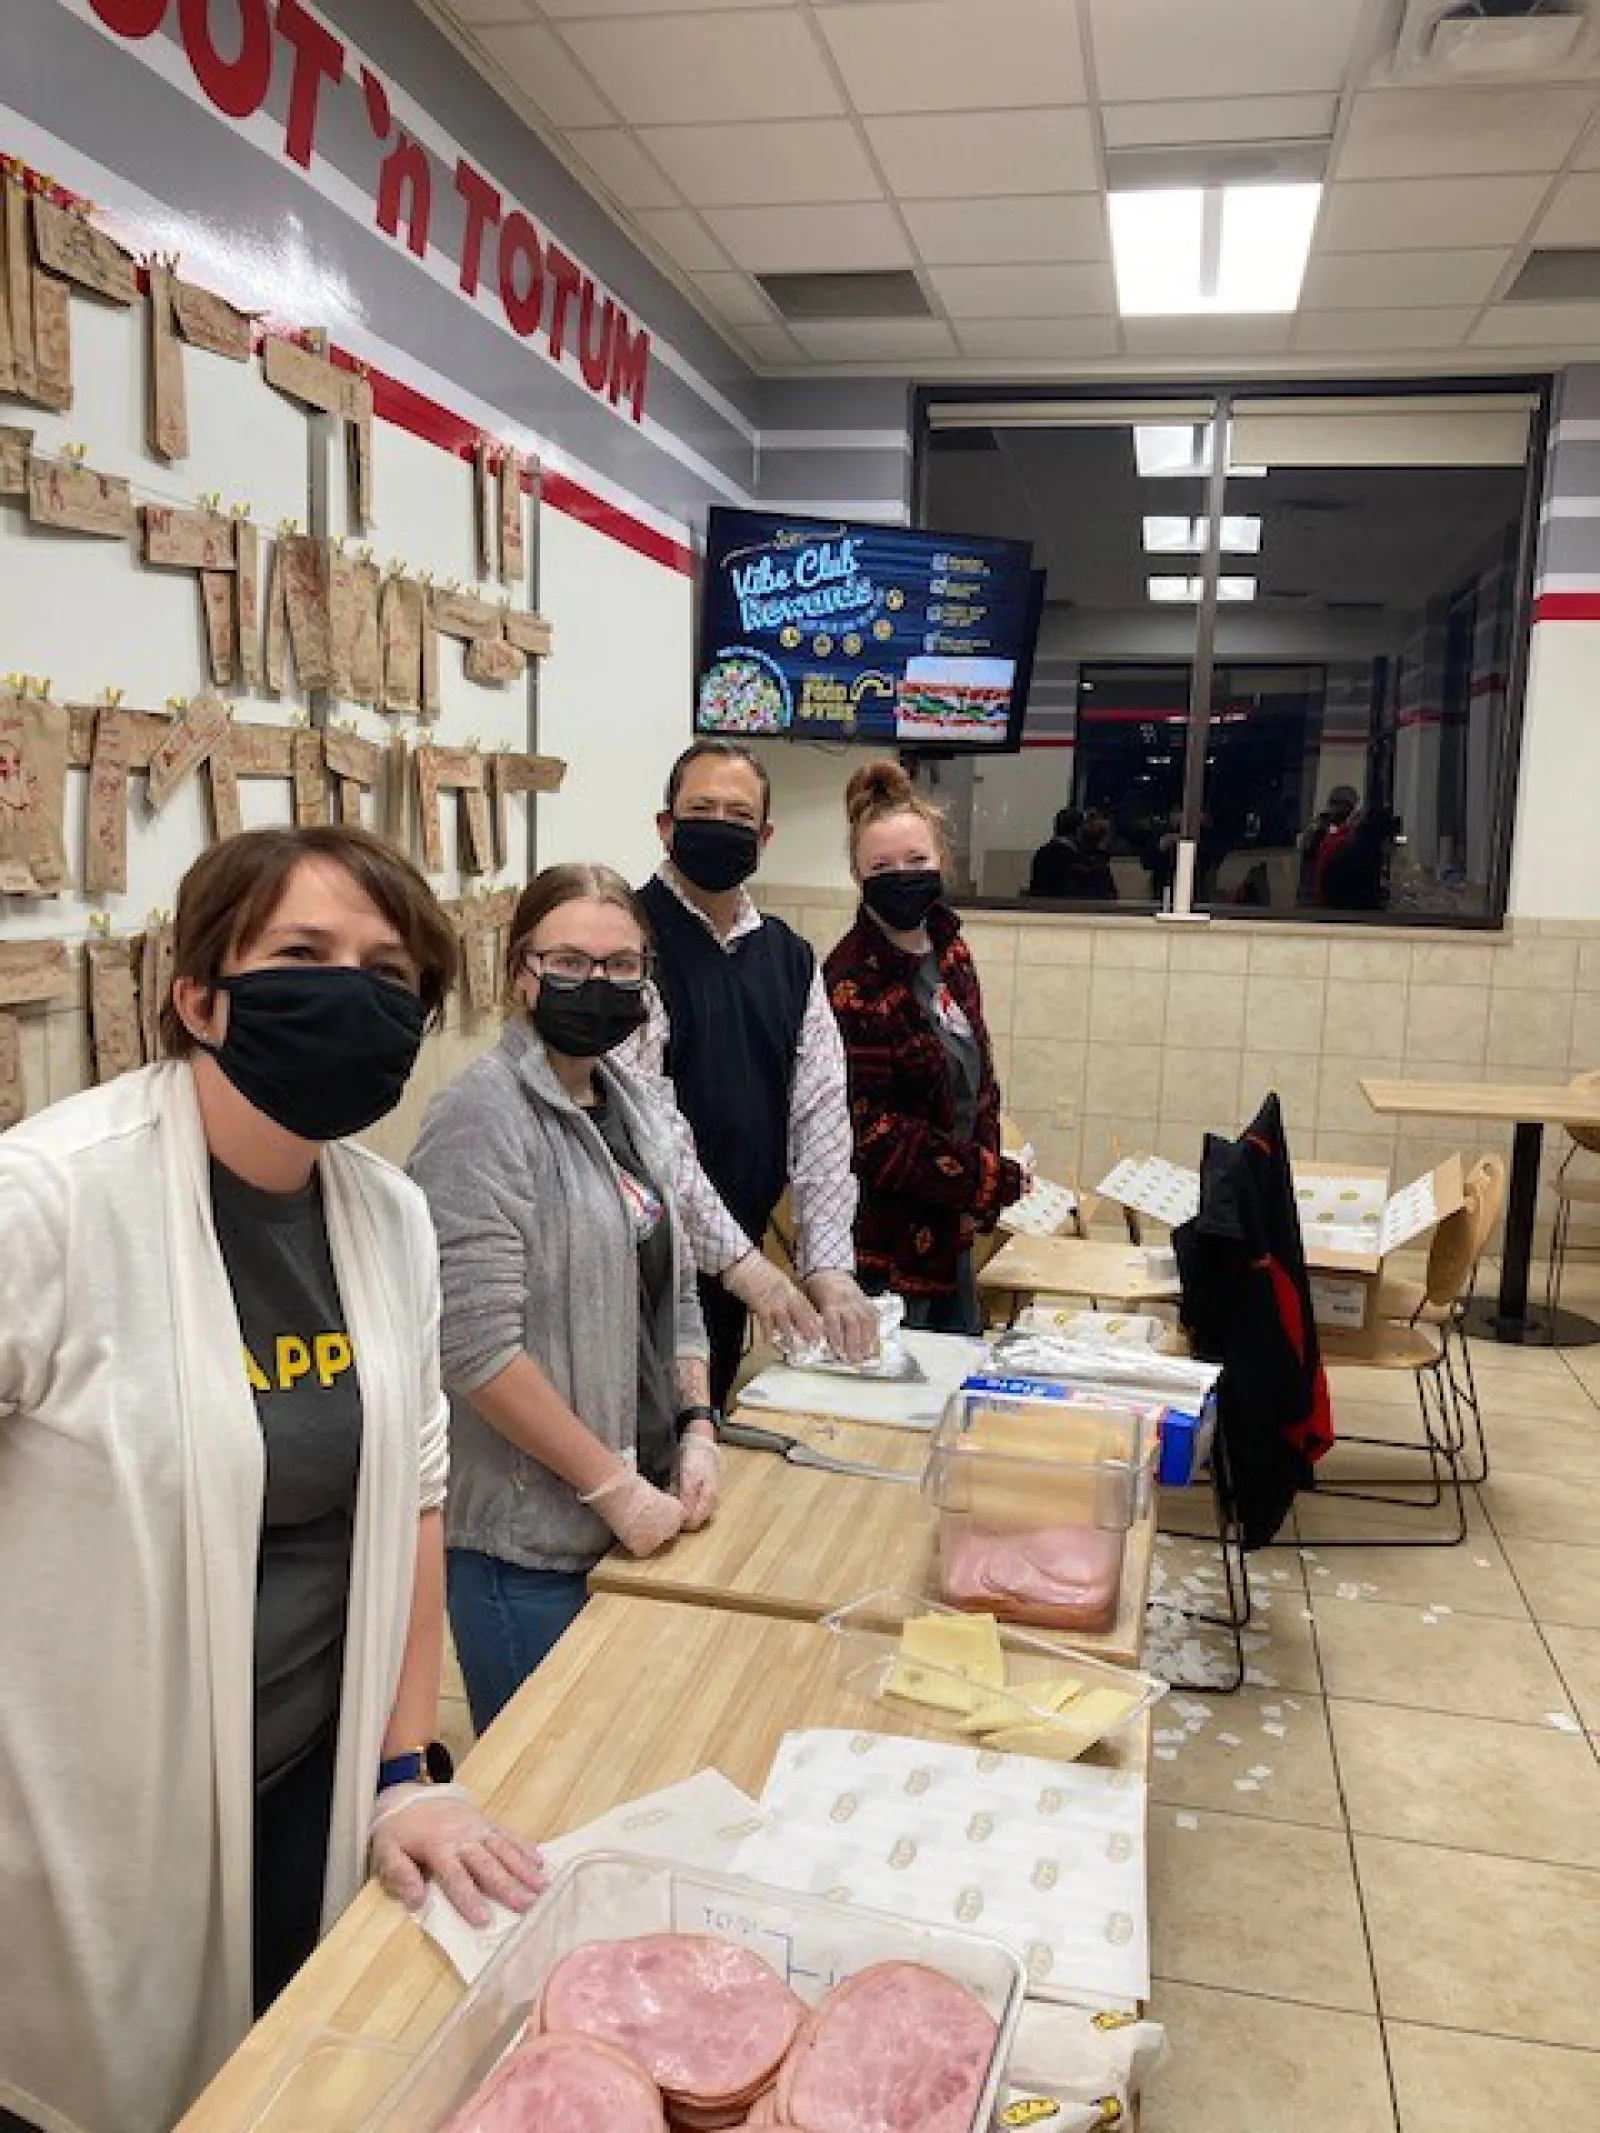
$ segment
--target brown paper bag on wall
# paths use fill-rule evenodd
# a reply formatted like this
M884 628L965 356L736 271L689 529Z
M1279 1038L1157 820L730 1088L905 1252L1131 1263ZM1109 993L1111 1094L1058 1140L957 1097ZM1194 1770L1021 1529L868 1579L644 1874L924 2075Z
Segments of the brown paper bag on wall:
M498 993L497 930L487 913L480 913L469 900L463 906L460 933L463 955L463 970L468 1007L474 1013L486 1012L495 1007Z
M163 1055L158 1024L171 987L173 967L173 926L169 920L152 925L142 937L140 947L139 984L138 991L141 1034L146 1059L152 1062Z
M19 1020L14 1014L0 1013L0 1131L18 1123L25 1114L26 1106L23 1079Z
M159 810L179 787L191 776L227 736L228 724L225 706L219 698L208 694L195 698L173 722L171 730L151 757L148 772L148 790L152 807Z
M329 552L326 544L309 535L286 535L278 543L284 572L289 633L299 689L304 692L328 689L332 681L329 605Z
M439 634L432 617L431 604L424 588L418 603L420 646L421 712L424 719L435 720L440 714L442 701Z
M487 685L502 686L521 678L526 672L527 656L504 638L487 636L472 640L466 648L464 667L467 678Z
M0 695L0 893L33 896L56 894L69 884L63 829L65 778L71 729L66 711L39 699L7 692Z
M235 610L239 664L243 684L247 690L259 690L263 681L263 649L259 601L260 555L259 529L250 519L240 518L234 522Z
M526 560L521 457L515 450L507 450L502 457L498 472L499 573L501 581L520 588L526 573Z
M232 750L231 733L225 734L209 755L206 766L208 776L213 838L219 842L243 831L243 822L238 771Z
M249 361L252 351L251 318L211 292L172 276L169 285L175 323L185 342L238 363Z
M287 599L284 554L284 539L281 535L273 546L269 567L266 620L264 668L267 688L274 693L282 693L286 680L288 645Z
M135 530L135 514L129 482L68 461L32 458L28 467L28 499L30 520L53 528L110 538L125 538Z
M474 514L477 573L481 580L495 576L497 563L496 548L498 501L489 444L481 437L474 452Z
M382 708L387 711L418 712L421 708L422 668L422 586L396 574L384 582L380 613L383 656Z
M328 799L322 734L313 730L297 729L293 736L292 747L294 820L298 826L314 826L328 821Z
M57 939L26 942L0 942L0 1008L71 1001L81 996L65 942Z
M94 227L81 213L60 206L43 194L36 194L32 201L34 240L39 262L52 273L123 307L131 306L137 298L136 268L132 256L110 236Z
M0 497L26 498L28 491L28 466L35 434L32 429L0 424ZM4 290L0 287L0 314L4 311Z
M140 1019L131 958L131 942L124 940L91 940L87 946L91 1024L96 1081L103 1083L144 1063Z
M354 604L354 636L351 655L350 696L355 701L377 708L383 695L383 666L380 612L382 577L378 565L359 560L355 567L353 592Z
M48 274L35 271L32 288L35 338L35 400L56 412L67 412L73 404L70 291L65 283Z
M439 808L438 751L424 743L414 750L416 780L417 822L424 870L434 875L443 871L444 859Z
M127 788L131 747L131 720L127 714L109 705L96 711L89 775L84 874L84 893L93 896L127 891Z
M373 516L373 435L374 413L373 389L369 377L359 376L351 380L346 404L349 414L346 426L349 490L353 519L363 531L371 525Z
M139 508L144 560L151 565L222 573L235 571L237 561L236 522L211 510L190 511L159 504L148 504Z
M234 609L234 576L233 572L203 571L199 576L211 679L218 687L230 684L234 677L234 661L237 632Z
M335 543L331 545L328 554L330 692L337 699L349 700L354 698L354 667L359 621L358 562Z
M20 179L8 173L0 182L0 221L3 225L5 295L8 312L12 381L11 389L29 400L36 396L35 337L32 296L33 277L28 234L27 197Z
M170 461L187 457L189 446L183 354L174 325L170 270L151 264L147 274L147 305L149 344L149 369L147 385L147 441L152 451Z
M487 791L481 786L461 788L458 831L461 871L465 874L481 875L491 873L496 865Z

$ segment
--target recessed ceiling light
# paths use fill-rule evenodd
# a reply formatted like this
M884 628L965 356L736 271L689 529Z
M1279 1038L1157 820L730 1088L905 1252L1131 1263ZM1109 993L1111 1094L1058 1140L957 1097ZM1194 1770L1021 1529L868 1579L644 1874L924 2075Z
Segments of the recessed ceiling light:
M1322 189L1319 184L1261 185L1113 192L1108 200L1119 309L1124 316L1290 313L1298 304Z
M1203 517L1151 515L1143 517L1143 546L1152 553L1201 554L1205 549L1207 521ZM1263 521L1260 517L1225 515L1222 521L1222 547L1224 552L1243 554L1260 553Z
M1137 473L1146 478L1198 478L1209 474L1211 458L1210 442L1212 425L1206 422L1175 424L1137 424L1132 427ZM1267 468L1260 466L1242 466L1229 463L1229 479L1264 478Z
M1146 581L1149 601L1159 604L1198 604L1202 596L1203 580L1199 577L1153 576ZM1222 576L1218 582L1218 601L1235 603L1255 601L1259 582L1254 577Z

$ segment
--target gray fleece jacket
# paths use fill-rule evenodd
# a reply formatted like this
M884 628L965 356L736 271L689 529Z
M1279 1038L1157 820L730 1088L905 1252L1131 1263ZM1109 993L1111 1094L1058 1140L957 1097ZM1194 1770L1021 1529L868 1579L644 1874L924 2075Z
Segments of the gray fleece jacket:
M621 1454L636 1448L639 1284L633 1222L611 1157L595 1127L558 1081L529 1019L519 1013L508 1025L497 1048L471 1064L431 1102L408 1168L427 1196L439 1242L442 1292L441 1375L451 1399L451 1475L446 1514L447 1542L530 1568L585 1572L611 1547L611 1532L564 1481L480 1418L467 1397L526 1351L593 1434ZM671 1168L666 1134L636 1079L604 1060L597 1071L670 1209ZM676 1211L672 1215L677 1284L665 1294L660 1335L665 1353L704 1358L707 1348L691 1258Z

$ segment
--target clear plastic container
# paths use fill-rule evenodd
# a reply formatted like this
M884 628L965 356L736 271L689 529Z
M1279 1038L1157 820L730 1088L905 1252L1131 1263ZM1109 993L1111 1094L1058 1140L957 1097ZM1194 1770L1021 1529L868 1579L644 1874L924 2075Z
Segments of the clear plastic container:
M565 1955L585 1944L664 1932L709 1933L760 1952L810 2005L818 2002L832 1985L879 1961L918 1961L959 1982L975 1995L998 2024L995 2053L972 2124L973 2133L989 2127L1002 2094L1011 2041L1027 1987L1023 1964L1004 1944L964 1930L934 1926L618 1853L597 1853L572 1863L503 1947L385 2104L366 2122L362 2133L438 2133L519 2038L550 1971Z
M1158 1417L1153 1409L1105 1400L1053 1381L993 1375L968 1381L947 1405L930 1452L924 1487L939 1513L940 1597L953 1605L1072 1634L1099 1634L1113 1625L1120 1603L1127 1530L1148 1514L1159 1445Z
M1004 1691L985 1692L985 1705L993 1704L994 1728L1043 1727L1059 1732L1071 1757L1071 1705L1064 1710L1030 1698L1028 1685L1058 1682L1066 1675L1082 1682L1086 1690L1107 1689L1132 1699L1123 1715L1098 1730L1097 1738L1108 1738L1135 1722L1168 1692L1168 1684L1153 1675L1122 1667L1075 1650L1066 1639L1006 1625L999 1630L1007 1677ZM857 1695L902 1715L910 1707L895 1694L893 1684L902 1656L902 1634L908 1622L932 1614L958 1618L962 1612L900 1589L887 1588L865 1595L821 1619L838 1640L837 1681ZM959 1715L919 1701L914 1705L918 1719L973 1747L982 1743L960 1731ZM942 1679L953 1692L968 1686L960 1676L919 1660L919 1671Z

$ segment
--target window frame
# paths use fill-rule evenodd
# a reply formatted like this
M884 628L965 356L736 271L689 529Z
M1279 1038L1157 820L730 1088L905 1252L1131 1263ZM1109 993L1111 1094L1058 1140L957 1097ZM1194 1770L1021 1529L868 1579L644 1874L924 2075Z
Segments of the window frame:
M1205 911L1207 920L1226 923L1501 933L1507 919L1536 591L1540 511L1546 479L1557 374L1410 375L1356 379L1223 377L1202 381L1191 377L1022 384L953 382L914 385L911 396L911 525L926 529L932 408L1007 403L1030 406L1205 401L1225 416L1235 400L1446 398L1505 394L1533 398L1514 584L1515 606L1508 677L1505 742L1491 795L1492 818L1487 910L1479 915L1390 911L1337 913L1220 906ZM1149 921L1152 907L976 895L956 898L960 910L1099 918L1102 922ZM1201 644L1214 640L1217 607L1215 584L1220 562L1213 517L1207 547L1195 561L1204 578L1189 665L1198 685ZM1184 739L1190 760L1203 772L1209 707L1196 687ZM1186 803L1184 834L1193 837L1196 827Z

